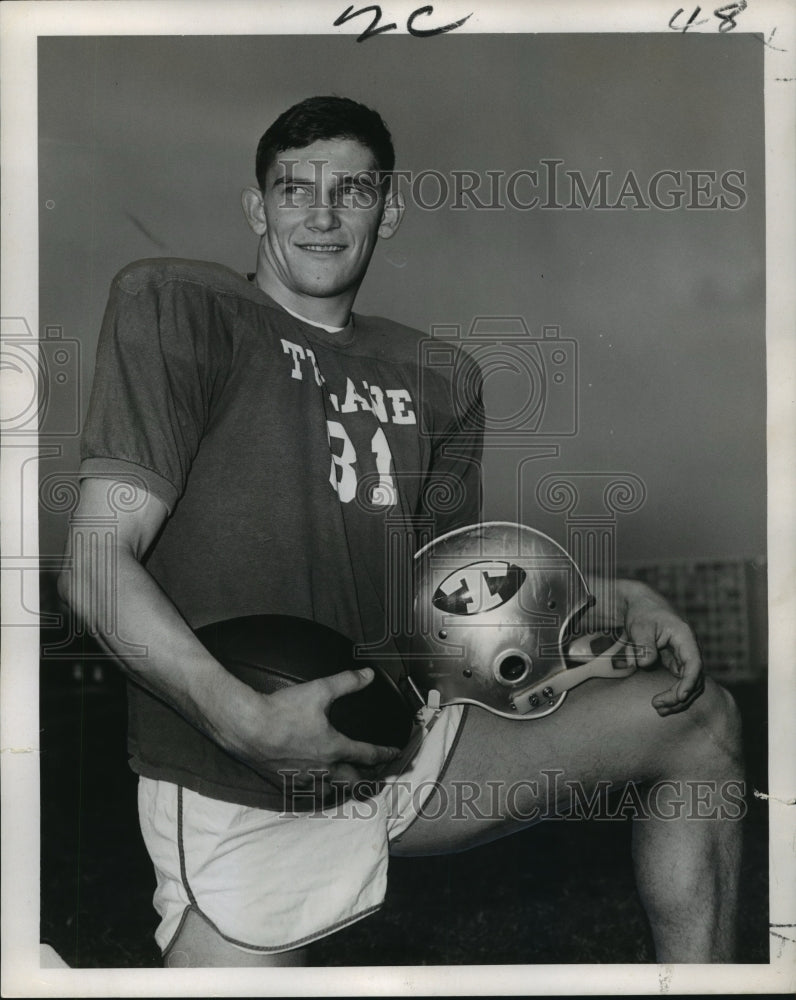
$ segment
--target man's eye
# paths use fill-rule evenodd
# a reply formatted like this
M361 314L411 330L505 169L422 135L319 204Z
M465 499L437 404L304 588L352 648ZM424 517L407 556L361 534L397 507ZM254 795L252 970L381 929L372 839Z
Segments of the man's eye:
M309 186L296 184L286 184L283 189L287 200L292 203L300 201L304 201L311 197L311 190Z
M363 184L352 183L343 185L339 188L337 194L339 202L347 206L361 208L371 207L374 201L373 191Z

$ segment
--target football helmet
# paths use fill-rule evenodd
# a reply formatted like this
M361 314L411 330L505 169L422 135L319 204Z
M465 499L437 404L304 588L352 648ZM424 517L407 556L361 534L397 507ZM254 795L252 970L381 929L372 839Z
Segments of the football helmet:
M584 633L584 615L595 601L579 568L560 545L538 530L510 522L489 522L453 530L420 549L415 556L415 593L413 632L402 640L402 651L409 682L422 701L435 706L471 702L508 718L537 718L557 710L572 687L592 677L625 677L636 669L633 657L628 664L622 652L628 640L618 633Z

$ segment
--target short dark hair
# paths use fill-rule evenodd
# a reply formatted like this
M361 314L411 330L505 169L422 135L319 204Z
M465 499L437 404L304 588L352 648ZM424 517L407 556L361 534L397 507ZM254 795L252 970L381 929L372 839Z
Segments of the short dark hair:
M264 190L266 173L278 153L290 149L301 149L318 140L351 139L358 141L373 153L378 169L384 176L394 169L395 157L391 134L378 112L350 99L334 96L317 96L306 99L283 112L264 133L258 144L256 158L256 177L260 189Z

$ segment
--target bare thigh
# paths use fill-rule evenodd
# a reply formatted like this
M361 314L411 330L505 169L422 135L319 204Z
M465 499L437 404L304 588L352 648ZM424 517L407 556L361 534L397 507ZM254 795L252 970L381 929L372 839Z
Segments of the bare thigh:
M224 938L195 910L189 909L179 931L164 957L164 965L169 968L212 967L252 967L303 966L307 964L307 949L298 949L288 952L272 954L248 952L236 947Z
M393 846L393 853L401 855L448 853L488 842L571 807L573 784L588 796L600 787L620 788L630 782L648 784L659 779L697 780L732 772L732 761L738 760L737 774L741 774L737 734L733 729L734 704L725 690L709 680L704 693L687 711L661 718L650 703L653 695L669 686L672 677L663 670L640 671L625 680L590 680L572 691L554 714L538 720L510 720L471 706L446 772L416 820Z

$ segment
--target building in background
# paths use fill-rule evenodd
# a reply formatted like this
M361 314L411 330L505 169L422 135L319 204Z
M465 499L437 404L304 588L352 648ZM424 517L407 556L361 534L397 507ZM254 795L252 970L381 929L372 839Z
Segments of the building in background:
M715 678L730 684L757 681L764 677L768 666L767 637L767 587L766 560L762 558L751 560L682 559L626 564L619 569L618 575L642 580L663 594L690 623L698 638L706 669Z

